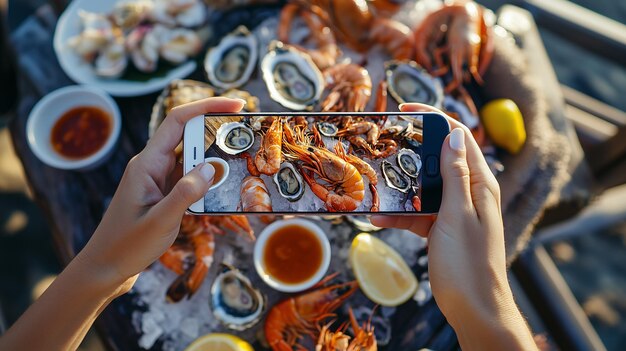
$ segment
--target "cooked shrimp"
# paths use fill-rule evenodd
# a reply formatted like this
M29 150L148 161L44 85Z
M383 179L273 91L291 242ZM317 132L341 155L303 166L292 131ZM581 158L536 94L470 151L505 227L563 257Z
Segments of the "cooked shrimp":
M273 175L280 169L280 165L282 162L282 155L281 150L283 131L283 126L282 122L279 118L275 118L270 127L264 135L259 149L255 157L255 165L258 171L259 172L266 175Z

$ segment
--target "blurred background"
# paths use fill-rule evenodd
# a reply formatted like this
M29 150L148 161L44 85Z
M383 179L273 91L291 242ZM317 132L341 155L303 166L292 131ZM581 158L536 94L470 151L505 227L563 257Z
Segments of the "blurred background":
M626 41L626 0L514 1L483 0L479 2L495 11L505 4L511 3L529 10L537 24L539 34L559 81L566 104L565 115L573 123L593 182L573 191L591 191L593 200L578 204L564 204L548 211L540 223L530 246L512 266L512 283L520 304L535 331L548 332L557 348L623 350L626 346L626 184ZM10 48L10 35L47 0L0 0L2 7L0 54L0 195L0 331L11 325L50 283L61 269L50 230L42 213L32 198L20 161L14 152L7 126L13 115L15 106L14 68L7 59ZM104 348L92 332L81 349L97 350ZM53 6L61 6L59 1L53 1Z

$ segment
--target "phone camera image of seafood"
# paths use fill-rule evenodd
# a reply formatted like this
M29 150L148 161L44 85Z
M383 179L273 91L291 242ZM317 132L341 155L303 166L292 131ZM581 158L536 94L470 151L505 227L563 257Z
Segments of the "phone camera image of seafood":
M220 182L219 177L227 177L221 185L207 192L204 200L206 213L260 213L262 221L268 223L273 220L272 213L359 212L421 212L421 203L423 122L415 115L385 115L333 116L296 114L275 116L265 114L248 116L205 116L205 159L221 158L228 166L228 172L221 172L214 182Z

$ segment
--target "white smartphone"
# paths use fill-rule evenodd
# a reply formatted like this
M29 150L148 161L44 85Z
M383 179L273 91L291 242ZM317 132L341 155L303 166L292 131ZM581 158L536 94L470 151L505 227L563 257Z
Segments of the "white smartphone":
M427 214L437 213L441 202L442 181L439 172L439 157L443 141L451 129L445 117L436 113L295 113L250 113L205 115L193 118L186 124L184 134L184 172L188 173L199 164L209 161L216 169L214 183L204 198L193 204L189 209L190 213L219 215L248 213L317 214L327 212L369 214L374 212L396 214L418 213Z

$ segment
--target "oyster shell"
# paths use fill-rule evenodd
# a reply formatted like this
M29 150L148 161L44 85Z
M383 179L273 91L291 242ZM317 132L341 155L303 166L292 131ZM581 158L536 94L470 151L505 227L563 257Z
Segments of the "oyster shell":
M331 137L336 136L338 132L338 128L335 124L326 122L319 122L318 124L317 122L317 127L320 133L324 136Z
M211 287L211 293L210 304L213 315L223 324L228 328L240 331L246 330L257 323L260 319L266 305L266 300L262 293L252 285L251 281L238 270L231 266L223 264L224 270L216 277L214 282Z
M153 136L157 129L171 109L177 106L190 102L206 98L215 96L215 90L206 83L192 80L182 80L178 79L171 82L163 91L159 96L153 108L149 125L149 137Z
M292 110L311 110L319 100L324 89L324 79L322 74L312 60L309 55L281 42L273 41L270 45L268 53L264 57L261 63L261 68L262 74L271 98L285 107Z
M225 90L236 88L241 86L247 82L252 74L256 65L258 54L258 44L255 36L244 26L239 26L231 33L225 36L217 46L209 49L204 61L204 66L209 82L214 86L220 89Z
M119 78L123 73L127 67L128 63L128 58L125 51L123 36L118 36L102 50L94 62L94 68L97 75L106 78Z
M116 3L110 16L115 24L125 30L131 29L137 26L149 18L154 10L154 3L150 0L124 0Z
M235 89L231 89L221 94L220 96L239 99L246 101L246 103L243 108L243 111L248 112L260 112L260 103L258 97L252 95L247 91Z
M408 192L411 186L411 181L399 170L389 162L385 160L381 164L381 170L386 182L389 187L397 190L404 193Z
M452 96L446 95L443 101L443 107L446 112L457 115L459 120L471 130L471 129L477 128L480 122L478 116L474 115L464 103L455 99Z
M216 144L220 149L230 155L236 155L249 149L254 144L254 134L251 128L243 123L237 122L227 122L229 123L224 123L217 129L216 136Z
M305 188L303 178L295 168L291 162L283 162L278 172L274 175L273 179L281 196L292 202L300 199L304 193Z
M273 121L274 117L270 116L250 116L249 118L248 116L246 123L250 125L254 131L261 131L262 128L269 128L269 127Z
M403 148L399 151L396 158L397 163L400 169L408 176L413 178L417 178L421 169L422 165L422 161L420 156L412 150Z
M413 61L394 61L396 60L385 63L386 77L390 93L398 103L417 102L427 104L438 108L442 107L444 95L443 90L443 86L440 80L431 76L423 68Z

